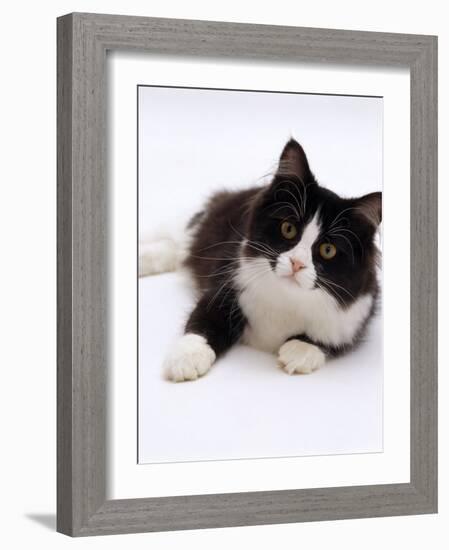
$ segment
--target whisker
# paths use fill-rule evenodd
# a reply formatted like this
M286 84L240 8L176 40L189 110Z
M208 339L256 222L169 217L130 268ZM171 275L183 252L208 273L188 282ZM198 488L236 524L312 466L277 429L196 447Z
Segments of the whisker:
M357 240L362 251L363 252L364 251L364 247L360 239L356 233L351 230L347 228L342 227L339 227L332 229L332 232L338 231L341 232L341 231L346 232L353 235Z
M305 216L305 212L303 198L301 198L301 205L299 202L298 198L288 189L282 188L284 189L278 189L275 193L275 198L278 193L282 193L283 192L287 193L292 196L296 203L300 212L301 212L303 219ZM290 183L294 185L294 182L288 181L290 180L286 180L280 183Z
M254 250L263 254L265 254L273 258L277 256L278 255L274 252L266 248L262 247L258 245L254 245L251 241L246 241L243 246L248 246Z
M240 258L234 258L233 260L233 256L223 257L215 257L201 256L193 254L190 254L191 257L198 259L215 261L239 262ZM253 259L255 258L250 256L246 256L242 258L249 260Z
M263 243L259 241L250 240L250 242L258 244L263 247L272 252L273 254L277 255L280 253L272 247L267 243Z
M332 236L332 235L335 236L345 239L346 241L349 245L351 247L352 261L353 265L355 263L355 259L354 250L351 241L345 236L339 233L334 231L334 232L328 234Z
M272 272L272 268L266 268L266 267L257 272L252 274L249 278L249 279L244 281L244 289L240 290L240 294L251 284L258 278L262 276Z
M242 247L246 242L246 244L250 243L249 244L254 247L258 246L264 250L266 250L266 254L270 251L273 256L277 256L278 252L271 247L271 246L266 243L261 243L260 241L256 241L249 239L244 235L239 232L233 225L231 221L229 221L229 225L233 231L235 231L242 239ZM259 252L261 251L260 249Z
M199 250L206 250L219 246L226 244L241 244L241 241L233 240L230 240L226 241L220 241L213 244L207 246Z
M273 215L284 207L290 208L294 213L295 214L295 218L299 221L301 219L300 215L298 211L291 203L284 201L277 201L273 204L275 205L279 205L279 207L272 213ZM274 205L270 205L263 210L265 210L272 207Z
M264 265L252 265L248 266L245 266L245 271L249 266L253 272L250 276L248 280L245 281L245 288L251 284L252 284L254 280L270 272L271 272L271 268ZM226 285L222 285L207 306L210 307L217 296L225 286ZM230 287L225 293L220 304L220 308L222 306L226 298L229 294L233 287ZM226 283L232 282L235 278L235 274L228 279ZM242 290L240 290L237 297L240 297Z
M278 253L267 244L258 241L254 241L245 237L243 242L241 241L221 241L200 249L200 251L207 250L215 247L220 246L227 244L235 244L244 245L245 243L249 243L253 246L257 246L265 250L272 252L274 255Z
M332 288L328 286L322 281L318 282L317 280L317 286L322 290L328 294L330 294L332 298L334 298L340 306L344 307L344 303L341 299L341 298Z
M332 287L329 283L322 279L321 278L319 284L323 285L321 288L330 294L333 298L337 300L338 304L344 308L345 304L342 298L339 294L336 289Z
M320 281L324 282L334 287L338 288L342 290L347 294L353 299L355 300L355 298L353 294L342 286L320 275L320 277L319 275Z
M200 274L196 275L197 277L202 278L221 277L231 273L235 273L239 269L240 265L242 259L247 261L246 269L252 269L261 267L258 264L254 265L258 258L250 257L240 257L226 263L226 264L218 268L211 273L202 275ZM265 262L266 258L263 258L264 262L263 266L265 267Z
M349 207L343 210L339 213L337 215L334 219L330 226L330 228L332 228L340 217L346 212L349 211L359 209L356 207Z

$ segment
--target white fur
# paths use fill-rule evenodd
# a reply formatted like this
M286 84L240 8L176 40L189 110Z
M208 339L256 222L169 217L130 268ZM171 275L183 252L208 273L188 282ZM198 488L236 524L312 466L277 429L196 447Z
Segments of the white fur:
M140 244L139 245L139 277L172 271L176 270L179 266L178 247L176 243L170 239L160 239L162 240Z
M139 243L139 277L174 271L180 268L187 255L191 240L191 232L183 229L175 232L161 231L148 236Z
M366 295L359 298L346 309L341 309L333 297L319 288L302 288L293 278L280 276L273 271L265 258L257 258L249 260L242 260L236 279L237 284L241 291L239 302L241 308L248 321L243 336L243 342L256 348L274 353L289 337L305 333L312 339L319 341L326 345L337 346L352 342L361 324L368 316L372 306L372 296Z
M297 340L290 340L281 346L278 353L278 365L282 368L289 374L309 374L323 365L325 361L325 355L317 346Z
M299 242L291 249L279 255L276 266L275 271L280 277L289 277L295 280L303 289L313 289L315 285L316 273L312 258L312 245L319 236L321 229L317 213L306 226ZM292 265L291 260L299 260L305 267L296 273L292 273Z
M164 363L164 371L166 378L175 382L194 380L208 372L216 359L216 355L212 348L208 345L206 339L202 336L191 333L188 333L180 338L168 355Z
M309 373L324 364L325 356L317 346L296 340L285 341L295 335L306 334L310 338L335 347L352 342L360 326L370 313L373 298L369 295L362 296L346 309L341 309L333 296L319 288L315 288L316 274L312 258L312 247L320 233L320 225L317 214L306 227L298 244L290 250L279 256L274 271L266 257L242 258L235 279L239 291L239 304L248 322L244 330L242 341L253 347L273 353L279 352L278 363L288 373ZM217 357L204 337L191 333L183 336L171 351L165 361L164 370L167 378L176 382L196 379L208 372ZM178 269L185 258L191 236L187 231L184 238L178 242L169 238L161 238L143 244L139 259L139 276ZM305 267L297 272L293 272L291 259L301 261Z
M266 258L242 259L236 278L237 284L241 291L239 304L248 322L243 335L243 341L251 346L270 352L276 352L288 338L296 335L305 334L310 338L324 344L337 347L352 342L361 324L368 316L372 306L372 296L366 295L359 298L346 309L339 308L335 298L320 288L315 288L316 274L312 257L312 247L320 234L320 225L317 213L314 218L308 223L298 244L278 257L274 272ZM300 271L294 273L290 258L301 261L305 266ZM307 349L302 344L300 349ZM319 361L315 356L312 361Z

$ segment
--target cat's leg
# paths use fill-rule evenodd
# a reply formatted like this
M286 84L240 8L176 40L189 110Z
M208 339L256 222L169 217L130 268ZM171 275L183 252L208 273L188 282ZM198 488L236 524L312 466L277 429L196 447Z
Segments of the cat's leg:
M245 321L237 300L237 296L234 290L228 288L217 294L213 292L203 295L192 312L186 325L184 334L169 353L164 363L164 373L166 378L175 382L195 380L208 372L218 356L225 352L238 341L243 331Z
M283 370L289 374L309 374L323 365L325 361L325 354L319 346L306 337L301 335L287 340L280 348L278 354L278 364Z

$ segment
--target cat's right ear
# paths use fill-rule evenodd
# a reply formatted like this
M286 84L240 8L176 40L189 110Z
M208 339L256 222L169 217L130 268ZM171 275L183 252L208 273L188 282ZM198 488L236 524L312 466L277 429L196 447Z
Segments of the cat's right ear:
M308 181L313 177L311 173L306 155L302 147L295 139L291 138L285 145L280 157L277 174L281 176L293 175L299 178L304 183Z

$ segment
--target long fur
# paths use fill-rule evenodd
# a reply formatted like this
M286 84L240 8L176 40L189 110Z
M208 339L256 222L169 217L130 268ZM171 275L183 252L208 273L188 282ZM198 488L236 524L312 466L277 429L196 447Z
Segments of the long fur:
M286 144L280 158L278 170L270 184L236 192L222 191L214 194L202 210L192 217L187 227L188 244L182 257L171 251L176 260L172 264L182 263L192 273L199 291L199 299L186 324L185 333L189 345L182 345L166 361L166 374L171 380L193 379L208 371L214 359L225 352L238 341L278 354L278 362L289 374L311 372L322 364L325 357L348 352L362 339L367 324L374 313L379 291L376 269L378 251L375 242L376 231L381 220L381 193L377 192L357 198L342 198L319 184L310 170L306 155L299 143L292 139ZM334 247L335 255L330 258L323 256L321 245ZM190 365L190 371L183 377L182 363ZM284 235L282 226L288 222L290 234ZM195 357L204 362L195 369ZM205 346L210 347L211 353L207 354Z

